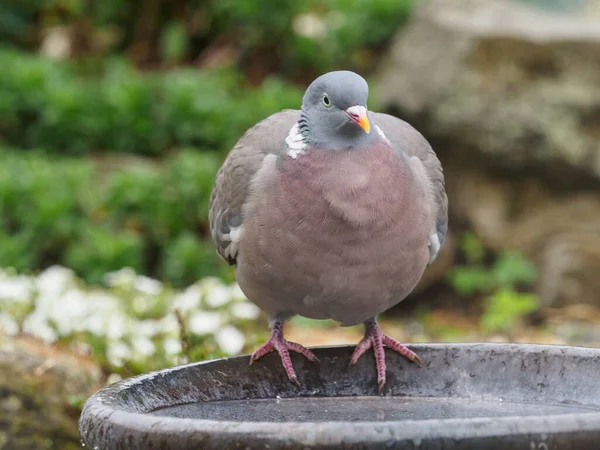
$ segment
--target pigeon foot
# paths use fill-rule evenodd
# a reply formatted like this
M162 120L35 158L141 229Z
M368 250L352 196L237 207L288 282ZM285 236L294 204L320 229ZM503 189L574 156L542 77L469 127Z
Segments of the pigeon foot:
M360 341L352 355L350 365L354 365L358 360L371 346L374 350L377 371L378 393L381 394L386 381L386 369L384 345L389 348L399 353L415 363L420 367L422 366L422 361L415 353L399 342L382 332L375 319L369 319L364 323L366 328L364 338Z
M297 343L288 341L283 338L283 322L275 321L272 327L272 334L269 340L260 347L250 356L250 366L257 360L268 353L275 350L279 353L283 366L290 381L298 386L299 390L301 387L292 364L289 351L293 351L301 354L313 362L319 362L318 358L308 349Z

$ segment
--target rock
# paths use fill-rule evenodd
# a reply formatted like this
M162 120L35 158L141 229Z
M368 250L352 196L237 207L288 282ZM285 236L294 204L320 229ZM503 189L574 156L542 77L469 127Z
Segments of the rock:
M450 209L450 229L457 233L461 228L473 228L487 247L497 251L517 249L536 262L539 270L538 292L545 306L585 302L599 304L600 272L600 64L600 0L561 1L523 0L430 0L422 6L394 40L374 79L384 109L410 122L431 141L445 167Z
M430 0L415 15L395 40L376 79L385 109L398 111L401 116L414 123L430 137L451 139L454 151L479 153L493 160L494 164L510 168L536 167L546 169L566 166L600 179L600 25L600 14L587 12L599 1L574 2L580 6L576 13L564 14L534 9L522 0Z
M600 196L587 193L576 193L558 196L536 178L514 179L486 174L481 171L465 168L458 170L450 163L451 168L447 191L454 204L453 215L467 221L487 247L497 252L504 250L518 250L537 265L539 277L535 287L543 306L559 306L576 303L586 303L600 306L600 276Z
M77 424L81 404L101 386L101 370L87 360L29 338L21 337L10 337L0 334L0 449L21 450L52 448L67 450L81 448Z

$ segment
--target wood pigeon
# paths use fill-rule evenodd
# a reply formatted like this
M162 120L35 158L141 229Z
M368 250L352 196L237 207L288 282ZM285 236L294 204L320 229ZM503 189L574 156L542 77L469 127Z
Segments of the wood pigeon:
M250 364L274 349L278 352L289 379L300 387L288 351L298 352L313 362L318 361L313 353L301 345L283 339L283 322L295 314L314 319L333 319L345 327L364 322L365 334L350 359L352 365L371 347L374 351L380 393L386 381L384 345L420 365L420 358L404 345L382 332L375 317L400 302L414 289L427 266L435 260L444 241L447 229L447 203L442 166L426 139L408 123L390 115L367 111L368 85L362 77L350 71L335 71L324 74L312 82L304 94L301 110L286 110L273 114L247 130L231 151L217 174L211 197L209 219L212 238L219 254L235 268L237 281L245 296L268 314L272 331L270 339L253 353Z

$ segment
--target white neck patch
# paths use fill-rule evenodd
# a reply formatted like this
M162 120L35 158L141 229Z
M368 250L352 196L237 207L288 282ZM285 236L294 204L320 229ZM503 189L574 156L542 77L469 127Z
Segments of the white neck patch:
M300 130L297 122L290 130L285 140L287 146L287 150L286 152L291 158L296 159L298 155L304 154L305 152L306 144Z
M389 143L389 141L384 133L379 126L375 125L375 128L380 137Z

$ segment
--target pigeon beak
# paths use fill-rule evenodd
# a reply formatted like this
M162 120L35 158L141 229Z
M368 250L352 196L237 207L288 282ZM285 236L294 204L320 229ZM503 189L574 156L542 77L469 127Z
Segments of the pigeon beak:
M346 115L354 122L360 126L368 135L371 130L370 122L367 116L367 109L363 106L358 105L347 108L345 111Z

